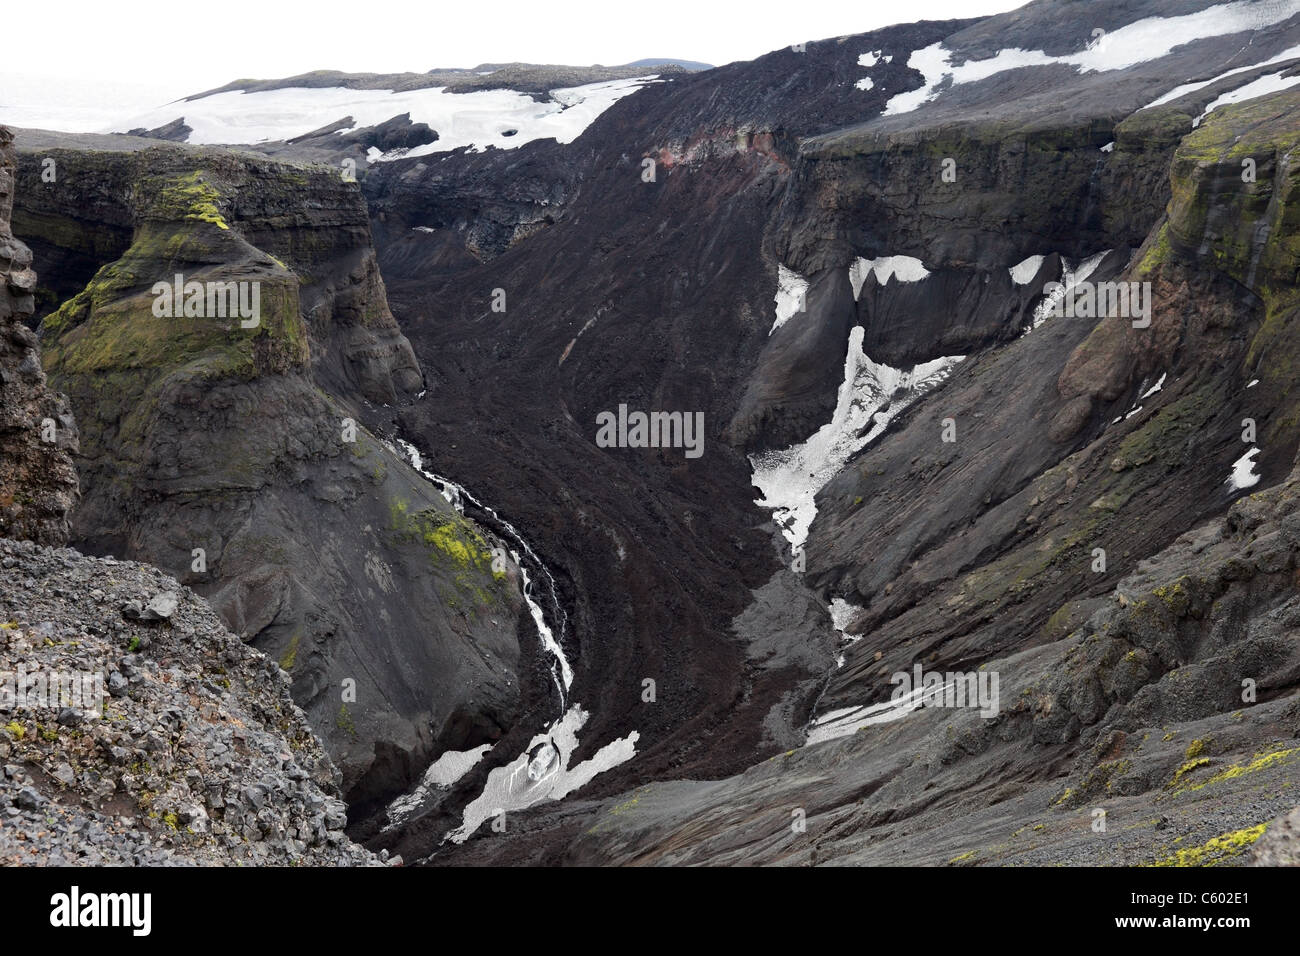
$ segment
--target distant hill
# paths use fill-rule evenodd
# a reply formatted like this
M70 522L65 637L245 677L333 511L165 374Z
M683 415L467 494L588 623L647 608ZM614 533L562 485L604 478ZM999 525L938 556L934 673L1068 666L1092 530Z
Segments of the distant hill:
M438 68L425 73L349 73L332 70L319 70L280 79L240 79L186 98L192 101L220 93L236 91L255 92L292 88L331 88L392 90L398 92L437 87L453 92L505 89L544 96L551 90L643 76L646 69L653 69L660 75L684 74L710 68L707 64L667 59L645 59L634 63L616 66L591 65L587 66L517 63L481 64L471 69L455 68Z
M667 58L645 58L626 64L626 66L636 68L672 66L678 66L686 70L696 72L714 68L715 65L696 61Z

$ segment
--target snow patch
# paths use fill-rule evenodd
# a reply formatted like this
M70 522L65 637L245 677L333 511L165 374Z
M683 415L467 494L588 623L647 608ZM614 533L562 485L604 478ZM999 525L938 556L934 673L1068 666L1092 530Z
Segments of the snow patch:
M1062 256L1062 276L1058 281L1059 287L1052 290L1034 310L1031 331L1040 327L1050 316L1055 307L1061 304L1075 287L1088 279L1110 250L1105 250L1077 263Z
M1296 45L1266 60L1250 65L1229 70L1208 80L1185 83L1177 87L1148 104L1143 109L1155 107L1178 99L1183 96L1237 75L1262 67L1300 57L1300 45Z
M860 640L863 635L847 634L845 630L857 613L864 609L838 597L831 600L828 610L830 614L833 626L840 636L840 647L841 651L836 658L836 668L842 668L845 662L843 649Z
M1045 255L1035 255L1027 258L1016 265L1008 268L1013 282L1017 285L1024 285L1030 282L1038 273L1045 258Z
M492 744L486 744L468 751L447 751L429 766L416 788L392 801L387 808L388 823L384 829L390 829L408 819L420 806L432 789L449 787L458 781L475 766L491 750Z
M861 54L858 58L857 62L859 66L869 69L873 68L880 61L881 51L878 50ZM863 77L854 84L857 89L866 91L874 88L874 81L869 77Z
M914 282L923 280L931 274L924 266L920 259L907 256L889 256L868 260L859 257L850 267L849 277L852 284L855 300L859 295L867 274L874 272L878 282L882 285L888 282L891 276L900 282Z
M965 356L943 357L903 371L873 362L862 351L863 328L856 325L850 332L844 375L832 420L806 441L784 449L750 456L754 485L764 493L755 503L773 511L773 518L795 550L802 547L816 513L815 496L843 467L849 458L876 438L894 418L920 395L942 382Z
M831 599L829 610L833 626L846 642L853 643L860 639L861 635L849 635L845 633L845 629L852 621L854 616L863 609L839 597Z
M919 708L927 688L919 687L898 698L872 705L841 708L816 717L810 724L804 746L853 734L863 727L895 721L904 718ZM930 689L931 694L942 695L951 684L946 684L937 689Z
M1256 462L1254 460L1261 450L1257 447L1253 447L1233 464L1232 471L1226 481L1232 490L1242 490L1255 486L1261 480L1261 476L1255 473Z
M1111 141L1099 148L1104 153L1109 153L1113 152L1115 144L1114 141Z
M603 746L589 759L571 767L570 762L578 744L578 732L587 722L590 714L575 703L544 732L534 736L522 754L509 764L492 770L482 792L465 808L461 825L448 836L454 843L463 843L486 821L502 812L520 811L544 800L559 800L591 781L595 776L631 759L635 754L639 733L634 731ZM533 755L545 746L555 749L552 761L534 761Z
M804 310L809 283L807 279L783 265L778 264L778 287L774 300L776 304L776 312L774 324L769 331L769 336L783 325L791 318Z

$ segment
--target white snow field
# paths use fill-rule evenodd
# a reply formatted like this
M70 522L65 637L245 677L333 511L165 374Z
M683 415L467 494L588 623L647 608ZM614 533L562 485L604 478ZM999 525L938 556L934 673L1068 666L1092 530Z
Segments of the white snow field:
M440 137L433 143L385 155L380 158L412 157L451 151L464 146L480 152L491 146L510 150L537 139L554 138L561 143L571 142L616 101L658 78L654 75L552 90L548 102L538 102L530 95L509 89L453 93L439 87L398 92L339 88L291 88L253 92L229 91L190 101L177 101L113 124L103 132L122 132L131 128L155 128L182 116L193 131L187 141L194 144L248 144L287 139L305 134L351 115L354 129L372 126L408 112L413 123L427 123Z
M92 84L84 78L47 74L0 72L0 123L16 127L52 130L74 133L104 132L124 116L145 110L187 92L175 78L163 78L153 84L123 81L104 76Z

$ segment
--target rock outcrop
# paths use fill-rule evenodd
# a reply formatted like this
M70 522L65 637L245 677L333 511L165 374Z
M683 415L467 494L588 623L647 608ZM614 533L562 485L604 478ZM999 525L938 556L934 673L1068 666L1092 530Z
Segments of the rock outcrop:
M66 398L49 387L42 367L37 337L25 323L34 313L37 282L30 250L12 234L10 223L15 191L16 161L11 130L0 126L0 537L31 540L51 546L67 543L69 531L69 511L77 497L78 481L72 458L78 447L78 432Z
M1252 864L1259 866L1300 866L1300 808L1296 808L1272 823L1264 835L1253 847Z
M0 863L28 865L370 865L380 861L345 836L346 808L340 797L341 778L290 695L288 677L274 662L232 635L196 593L150 566L0 539L0 561L6 586L0 596L0 758Z

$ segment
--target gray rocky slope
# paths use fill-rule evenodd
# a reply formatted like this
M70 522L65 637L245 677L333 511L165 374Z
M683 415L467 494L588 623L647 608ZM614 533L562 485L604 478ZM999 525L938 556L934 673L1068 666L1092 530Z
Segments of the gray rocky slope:
M204 600L152 566L0 539L0 564L6 585L0 595L0 676L36 680L28 692L36 695L58 678L65 695L5 708L0 734L0 863L27 865L366 865L381 861L345 836L346 808L340 793L341 777L291 696L288 677L275 662L230 633ZM67 681L89 675L91 684L72 693Z

